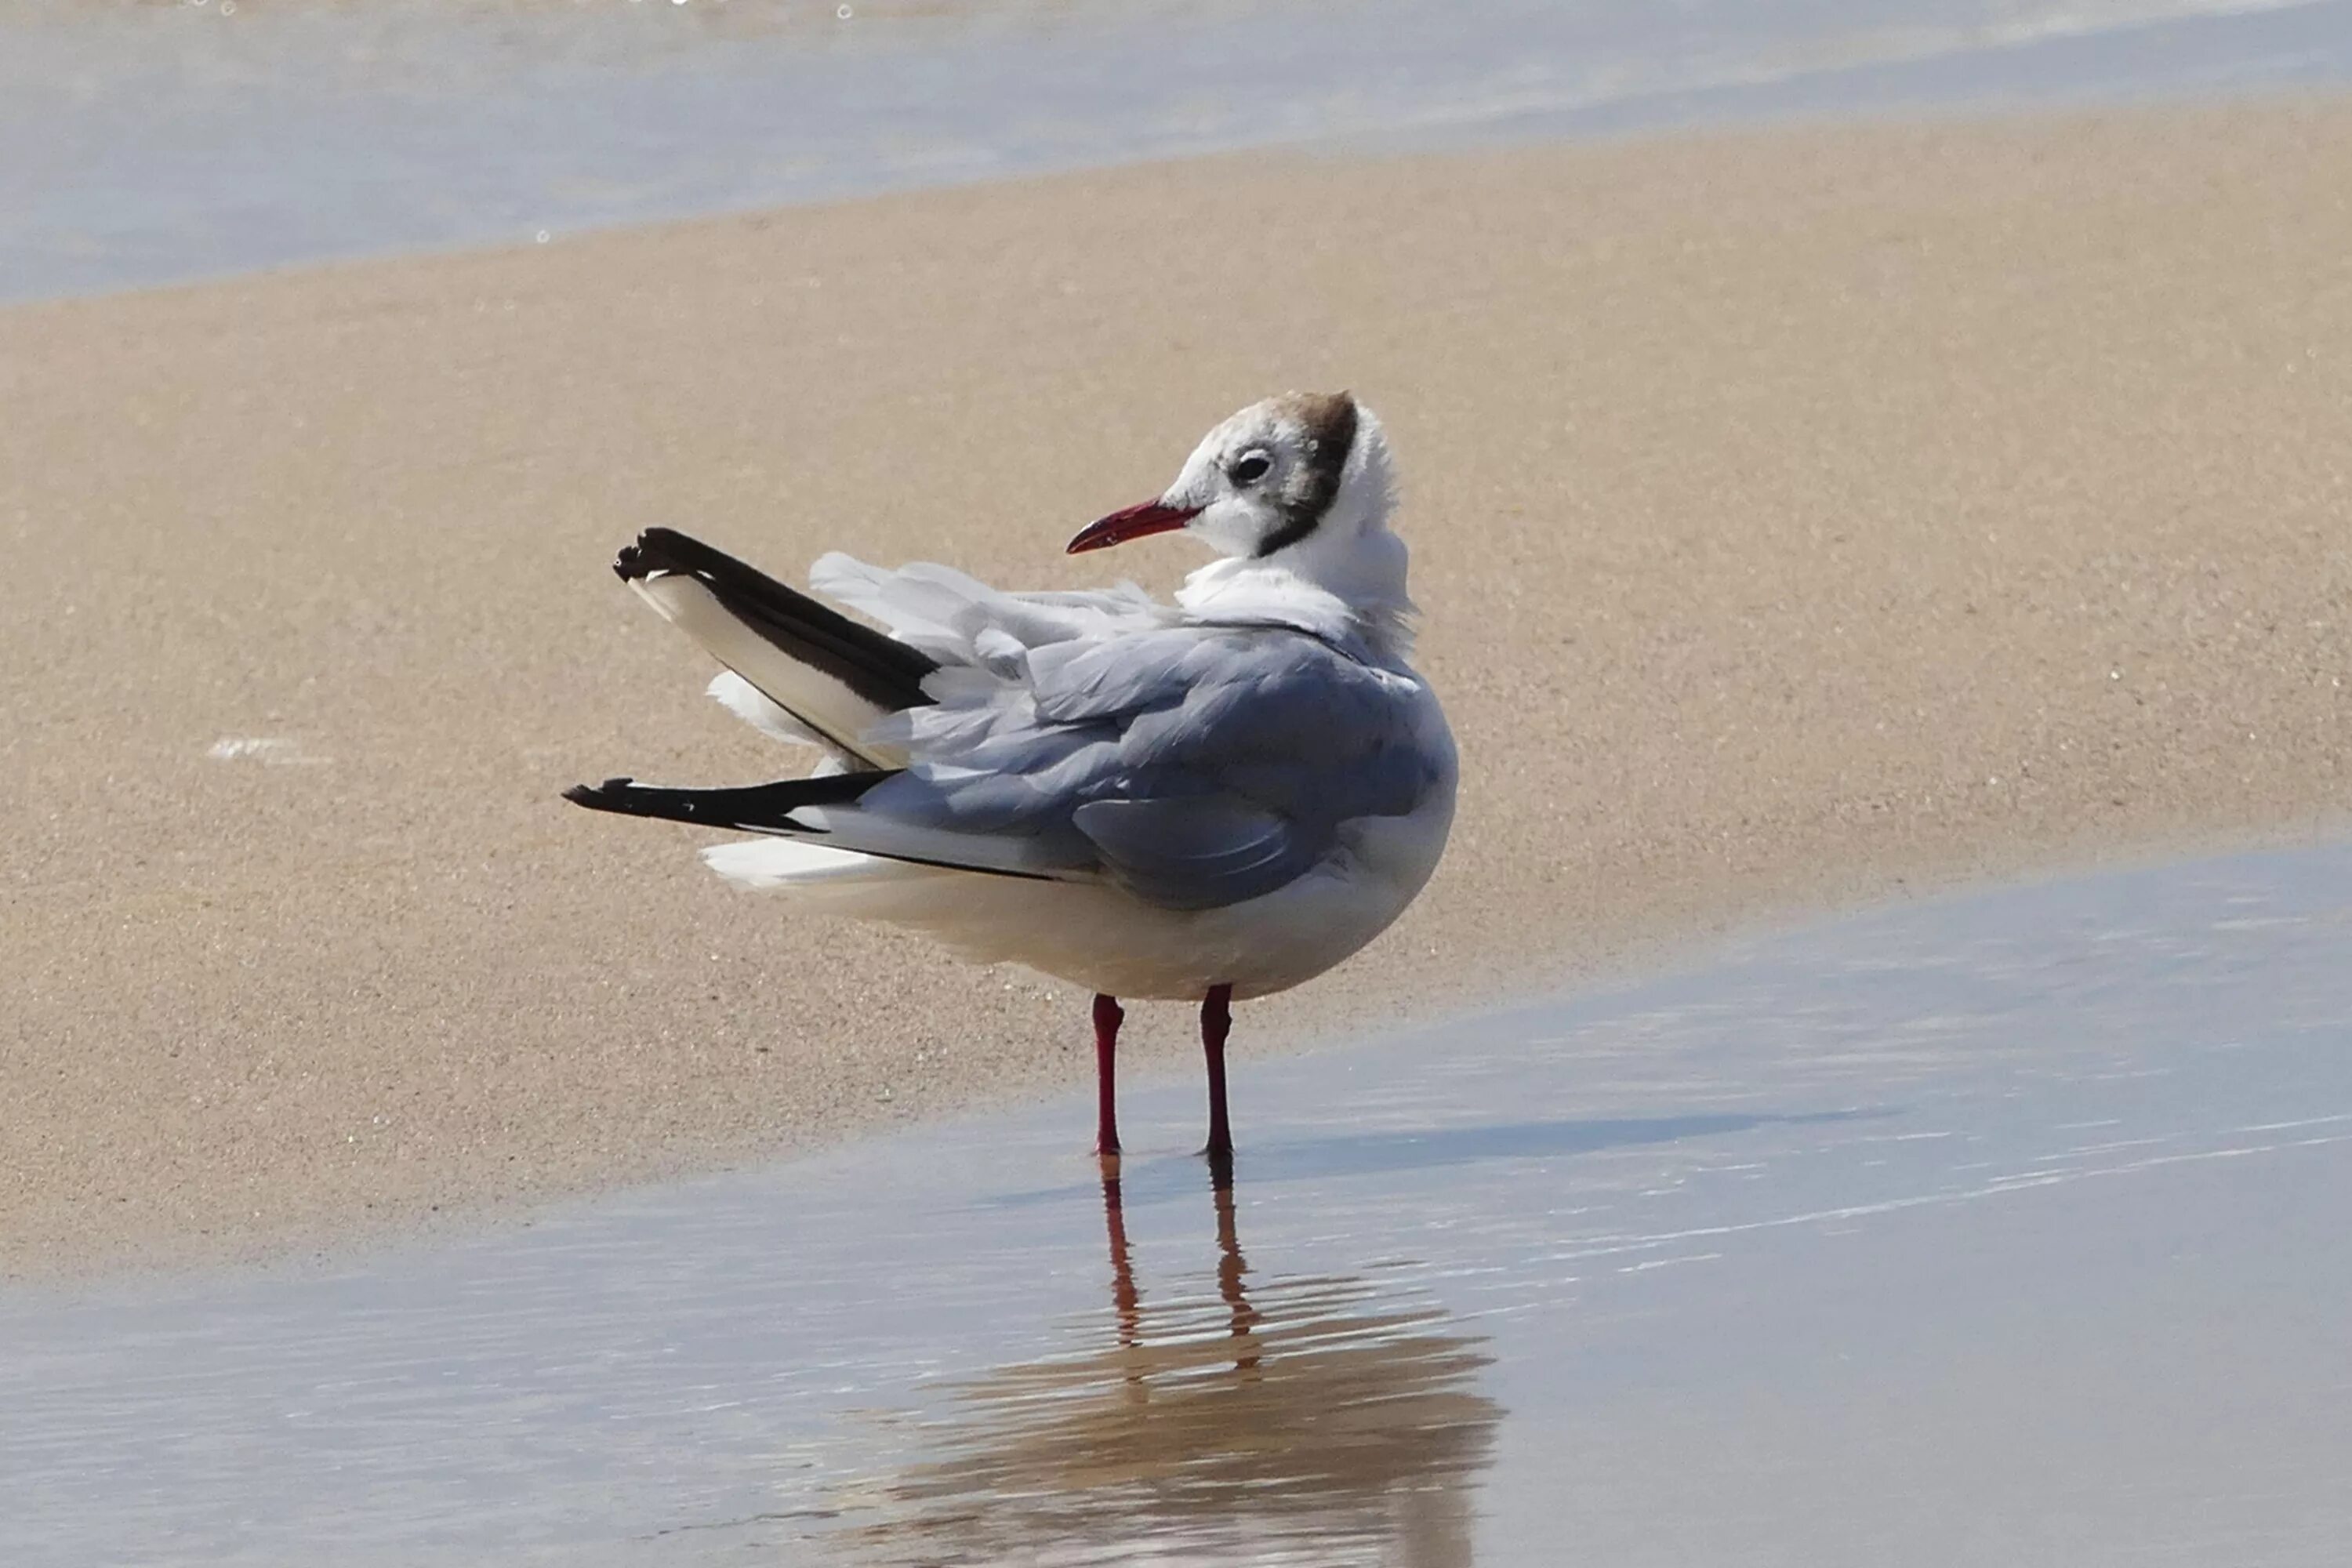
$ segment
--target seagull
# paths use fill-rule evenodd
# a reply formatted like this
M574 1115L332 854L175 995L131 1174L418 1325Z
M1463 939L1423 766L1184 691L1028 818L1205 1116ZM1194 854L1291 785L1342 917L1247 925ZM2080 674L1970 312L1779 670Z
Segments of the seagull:
M648 529L614 562L620 579L723 665L709 695L772 739L819 746L826 755L810 775L741 787L669 789L617 777L565 792L580 806L752 834L700 851L709 868L740 888L789 894L805 908L916 928L975 963L1014 962L1093 991L1099 1154L1118 1154L1113 1067L1124 998L1197 1002L1208 1072L1210 1157L1231 1165L1224 1060L1233 1002L1282 992L1332 969L1390 926L1438 866L1454 811L1457 753L1436 697L1410 664L1416 611L1406 593L1408 550L1390 526L1396 502L1390 452L1378 418L1350 395L1291 393L1251 405L1208 432L1162 495L1099 518L1067 542L1074 554L1181 531L1216 552L1165 605L1129 583L1102 591L1008 593L937 563L887 570L829 552L810 572L814 591L888 627L887 636L680 531Z

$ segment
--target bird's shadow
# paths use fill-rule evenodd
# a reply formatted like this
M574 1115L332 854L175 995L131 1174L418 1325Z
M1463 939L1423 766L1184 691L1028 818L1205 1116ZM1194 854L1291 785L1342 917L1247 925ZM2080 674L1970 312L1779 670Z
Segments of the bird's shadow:
M1340 1178L1452 1167L1488 1161L1573 1157L1612 1149L1738 1134L1770 1127L1790 1127L1885 1119L1901 1114L1893 1107L1804 1112L1727 1113L1477 1123L1411 1130L1341 1133L1247 1145L1235 1153L1234 1165L1254 1182ZM1137 1156L1131 1152L1123 1163L1127 1202L1155 1201L1189 1194L1197 1180L1198 1156L1174 1154ZM1094 1189L1090 1181L998 1195L992 1206L1015 1207L1085 1195Z

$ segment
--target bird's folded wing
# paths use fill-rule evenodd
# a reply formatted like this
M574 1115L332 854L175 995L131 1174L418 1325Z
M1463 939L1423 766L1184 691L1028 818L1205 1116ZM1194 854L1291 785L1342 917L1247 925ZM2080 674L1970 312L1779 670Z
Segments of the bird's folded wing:
M782 740L810 731L860 769L854 791L799 781L747 791L682 792L614 783L573 798L604 809L711 823L896 860L1005 875L1110 880L1153 905L1183 910L1220 907L1275 891L1328 856L1346 822L1411 812L1453 758L1427 691L1409 677L1371 667L1297 627L1185 622L1130 586L1102 593L1012 595L934 564L884 571L834 553L811 573L816 588L891 627L885 637L690 539L656 529L617 563L626 579L739 674L713 687L732 710Z
M1115 880L1138 897L1165 909L1190 910L1220 907L1274 892L1297 877L1315 859L1315 847L1291 821L1272 811L1227 795L1159 799L1104 799L1081 805L1072 813L1075 825L1097 848Z
M1451 763L1450 743L1422 732L1427 696L1417 683L1354 662L1311 637L1281 629L1185 626L1055 643L1025 654L1008 676L944 694L936 704L890 716L876 738L908 753L911 764L848 807L824 813L835 842L856 847L877 822L1024 843L1032 865L1098 872L1147 901L1171 909L1213 908L1272 892L1329 853L1341 825L1357 818L1410 813Z

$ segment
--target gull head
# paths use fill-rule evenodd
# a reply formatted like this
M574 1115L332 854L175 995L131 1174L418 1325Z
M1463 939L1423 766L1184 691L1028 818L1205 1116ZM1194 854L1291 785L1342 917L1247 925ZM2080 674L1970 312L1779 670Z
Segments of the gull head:
M1162 495L1106 516L1079 532L1066 547L1073 553L1100 549L1152 534L1183 531L1202 540L1223 557L1290 562L1360 546L1368 535L1384 533L1393 502L1388 447L1377 418L1346 392L1332 394L1286 394L1246 406L1208 432Z

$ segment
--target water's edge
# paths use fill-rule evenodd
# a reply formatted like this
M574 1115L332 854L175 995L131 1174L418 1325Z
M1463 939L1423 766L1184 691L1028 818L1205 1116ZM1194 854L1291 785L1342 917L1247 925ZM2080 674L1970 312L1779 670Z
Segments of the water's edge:
M1068 1107L905 1131L767 1169L601 1197L504 1234L355 1258L308 1277L247 1273L0 1301L0 1552L10 1563L281 1561L658 1563L1113 1560L1145 1542L1199 1562L1534 1563L1569 1531L1600 1562L1735 1560L1759 1542L1809 1563L2188 1560L2328 1563L2351 1523L2351 1342L2337 1307L2352 1287L2352 845L2227 857L1928 901L1736 944L1708 969L1251 1070L1245 1147L1225 1191L1193 1153L1198 1086L1154 1087L1128 1097L1131 1152L1112 1188L1071 1152Z
M342 258L521 244L593 229L1262 147L1394 152L1816 118L1973 111L2338 87L2352 78L2352 0L2267 4L2138 0L2103 6L1923 0L1864 16L1803 0L1706 0L1666 11L1613 5L1372 0L1336 28L1325 0L1123 12L1106 7L979 6L959 17L868 17L827 29L745 4L729 11L697 6L448 7L430 4L219 15L194 7L64 8L1 29L0 205L0 302L103 293Z

